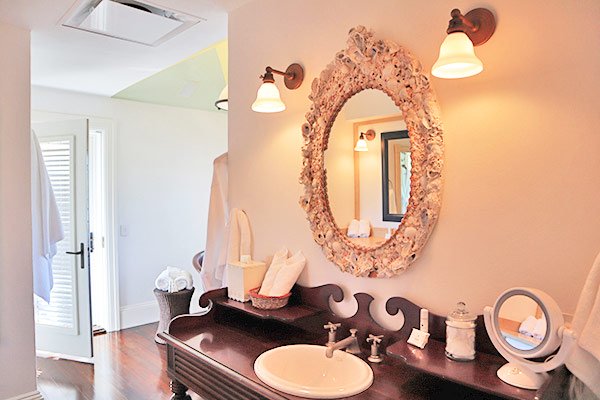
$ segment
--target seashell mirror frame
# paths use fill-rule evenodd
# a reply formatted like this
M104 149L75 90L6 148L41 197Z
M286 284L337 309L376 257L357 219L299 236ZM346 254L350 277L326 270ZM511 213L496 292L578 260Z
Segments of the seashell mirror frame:
M442 130L436 100L429 79L418 61L403 47L391 41L374 38L373 32L361 25L350 30L347 42L347 48L337 53L334 59L313 82L309 98L312 103L302 128L304 143L302 148L303 164L300 180L305 189L299 203L305 209L315 242L322 247L327 259L339 266L342 271L361 277L391 277L404 271L421 253L436 223L441 207L443 148ZM410 197L407 211L398 228L390 239L378 247L366 247L351 242L336 224L330 208L327 191L327 176L324 164L324 153L328 146L330 131L337 115L349 98L365 89L377 89L386 93L400 109L409 132L411 149L412 173L410 188Z

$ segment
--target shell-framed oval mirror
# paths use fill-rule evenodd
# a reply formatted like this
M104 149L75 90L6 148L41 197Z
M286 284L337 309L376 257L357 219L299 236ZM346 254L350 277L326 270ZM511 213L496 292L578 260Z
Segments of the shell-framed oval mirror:
M404 48L391 41L378 39L362 25L350 30L346 48L336 54L335 58L313 82L309 98L312 102L303 127L303 165L300 181L304 188L300 203L305 210L315 240L322 248L327 258L339 266L341 270L362 277L390 277L401 273L419 256L429 237L437 220L441 205L443 150L442 130L435 97L428 78L418 61ZM391 202L398 205L397 219L385 219L384 205L386 196L388 215ZM367 170L368 159L378 160L379 169ZM382 103L381 109L365 112L375 103ZM372 128L381 123L393 123L378 130ZM379 189L367 185L367 181L379 182ZM351 108L358 109L360 116L353 119ZM364 147L376 154L363 155ZM380 198L367 197L377 190ZM389 192L394 184L400 188L394 192ZM397 143L387 140L394 137L401 139ZM343 196L344 187L349 195ZM389 185L383 185L384 178ZM366 141L375 138L372 143Z

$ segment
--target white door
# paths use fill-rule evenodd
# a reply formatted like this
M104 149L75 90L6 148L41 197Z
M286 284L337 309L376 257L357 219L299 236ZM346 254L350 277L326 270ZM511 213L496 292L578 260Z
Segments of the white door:
M65 238L57 244L57 254L53 259L53 271L54 283L49 304L35 295L36 343L36 351L56 353L68 358L81 359L91 358L93 354L90 300L89 247L88 192L88 120L83 119L63 121L56 121L31 124L39 139L41 149L60 212L64 230Z

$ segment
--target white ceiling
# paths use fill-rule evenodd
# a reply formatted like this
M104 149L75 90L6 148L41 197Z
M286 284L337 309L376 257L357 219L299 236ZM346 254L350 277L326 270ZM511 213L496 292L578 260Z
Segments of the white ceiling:
M110 96L131 85L227 37L227 12L252 0L152 0L148 2L171 9L201 17L206 20L156 47L151 47L93 34L61 26L59 21L77 0L0 0L0 21L31 29L32 84L106 96Z

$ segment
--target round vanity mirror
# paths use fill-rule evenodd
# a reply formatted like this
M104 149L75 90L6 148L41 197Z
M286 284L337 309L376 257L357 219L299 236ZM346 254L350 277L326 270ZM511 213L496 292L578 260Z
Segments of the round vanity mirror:
M327 192L331 212L337 226L350 242L368 248L375 248L384 244L398 228L400 222L406 211L410 196L411 159L409 135L400 111L387 94L380 90L366 89L352 96L344 105L337 115L330 132L328 147L324 159L325 168L327 175Z
M539 347L543 342L546 337L548 321L542 307L537 301L530 297L522 294L513 294L502 302L498 311L497 318L502 337L506 343L514 349L526 353Z
M575 341L575 334L569 329L564 326L564 319L558 304L547 294L541 290L530 288L512 288L501 294L492 307L485 307L484 312L485 325L490 339L498 351L508 362L497 371L498 377L506 383L525 389L539 389L548 377L547 371L554 369L563 364L570 352ZM531 359L544 359L541 361L535 361Z

